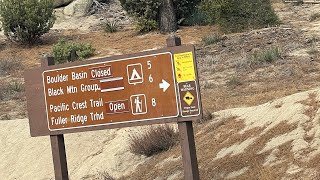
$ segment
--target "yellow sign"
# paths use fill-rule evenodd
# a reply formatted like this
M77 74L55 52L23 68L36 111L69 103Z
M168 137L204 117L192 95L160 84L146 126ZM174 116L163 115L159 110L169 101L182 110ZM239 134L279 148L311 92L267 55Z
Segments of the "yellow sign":
M193 56L192 52L186 52L184 53L174 54L174 60L176 76L177 82L181 82L194 80L196 79L195 72L193 57Z
M194 100L194 97L189 91L185 94L184 98L183 98L186 103L190 106Z

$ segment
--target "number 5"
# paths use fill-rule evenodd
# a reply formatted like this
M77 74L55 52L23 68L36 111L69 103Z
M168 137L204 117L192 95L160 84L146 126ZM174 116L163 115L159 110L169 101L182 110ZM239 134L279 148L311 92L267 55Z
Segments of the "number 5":
M151 61L147 61L148 69L151 69L152 67Z

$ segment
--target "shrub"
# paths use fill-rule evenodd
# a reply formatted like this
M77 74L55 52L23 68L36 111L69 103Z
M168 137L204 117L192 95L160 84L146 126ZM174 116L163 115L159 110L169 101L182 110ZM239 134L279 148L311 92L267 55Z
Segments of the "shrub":
M14 81L10 83L5 82L1 82L0 87L0 100L18 99L22 99L22 98L24 95L23 94L25 90L24 84L20 82Z
M150 20L143 18L136 18L136 30L137 30L142 33L151 32L149 31L157 30L158 28L158 23L154 20Z
M47 33L54 23L54 9L52 0L4 0L0 2L0 13L3 30L5 35L12 41L30 45L36 42L43 34Z
M91 45L92 44L85 44L81 43L79 44L73 43L69 43L64 40L59 40L59 42L53 46L52 53L56 62L58 63L62 63L75 61L81 59L87 58L93 55L95 50Z
M254 52L252 56L254 61L254 62L263 63L271 63L275 61L280 58L281 58L281 53L280 48L276 47L272 47L262 51L258 52Z
M191 15L188 16L184 19L179 20L182 21L181 25L190 26L202 26L207 25L209 24L208 20L208 16L202 11L197 8L192 12L191 11Z
M160 12L161 0L120 0L120 2L122 6L128 13L130 15L134 17L138 20L138 24L139 28L137 29L142 29L144 33L148 30L152 30L160 28L159 27L160 18L159 20ZM175 11L177 20L179 21L181 19L189 17L192 12L193 11L195 6L201 1L199 0L173 0L173 4ZM146 26L148 27L143 27Z
M130 150L132 153L139 154L147 156L151 156L160 152L168 150L173 146L174 146L176 142L178 137L178 133L174 130L174 128L168 125L159 125L161 126L152 127L144 132L144 134L140 135L135 134L137 133L132 133L129 137L130 144L129 145Z
M255 28L260 28L268 26L272 26L278 24L279 20L273 9L271 5L270 0L250 0L252 1L244 0L204 0L201 4L201 9L206 12L208 16L211 23L215 23L219 25L222 31L230 33L235 32L241 32L248 29Z
M117 22L118 21L106 21L103 25L104 30L109 33L113 33L118 31L119 26Z
M220 35L216 33L215 34L207 36L205 36L202 38L202 42L206 45L210 45L221 41L222 39L221 35Z

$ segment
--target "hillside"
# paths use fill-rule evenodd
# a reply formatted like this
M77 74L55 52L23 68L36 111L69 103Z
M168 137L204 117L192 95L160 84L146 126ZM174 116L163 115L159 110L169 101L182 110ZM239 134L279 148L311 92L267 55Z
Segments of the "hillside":
M308 179L320 179L320 174L316 171L320 168L319 126L320 88L320 18L310 19L320 11L320 4L305 4L296 6L278 1L272 4L281 20L282 25L232 34L220 34L216 26L180 27L176 34L182 38L182 44L195 44L203 103L204 109L213 114L214 118L206 122L194 124L198 159L201 179ZM138 52L165 47L165 41L168 36L155 32L144 34L138 34L131 25L127 25L115 33L105 33L101 27L101 23L104 18L95 15L74 19L59 19L51 31L43 37L41 43L31 47L10 43L2 34L0 37L0 179L53 179L53 169L49 137L30 138L27 116L23 74L24 69L39 67L41 57L45 54L51 53L53 46L61 37L71 42L80 42L91 43L96 50L93 58ZM168 151L149 157L135 155L129 152L128 138L131 133L137 133L150 126L89 132L65 135L70 179L99 179L106 173L123 180L132 179L142 180L157 179L183 179L182 163L179 144ZM208 36L216 36L216 43L206 44L201 40ZM10 70L3 68L6 61L14 62ZM270 61L259 57L270 55L274 56Z
M195 124L197 151L201 179L315 179L319 178L318 169L320 165L319 161L320 155L319 139L320 133L319 111L320 103L320 88L292 95L252 107L230 109L214 112L214 120L201 124ZM65 137L70 179L92 179L106 171L115 177L122 179L182 179L183 177L180 147L176 146L168 151L148 158L131 154L128 148L128 133L137 133L139 128L128 128L66 135ZM0 161L0 176L5 179L49 179L53 177L49 137L30 138L27 120L12 120L10 121L0 121Z

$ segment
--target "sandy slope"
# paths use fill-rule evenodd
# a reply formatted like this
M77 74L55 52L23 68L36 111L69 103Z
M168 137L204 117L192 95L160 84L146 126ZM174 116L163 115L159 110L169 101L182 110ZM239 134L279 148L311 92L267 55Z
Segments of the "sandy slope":
M214 120L202 125L195 125L197 153L201 180L218 179L286 179L319 179L320 155L320 109L320 88L295 94L266 103L258 106L230 109L225 110L214 113L216 118ZM166 157L180 157L180 150L178 146L169 151L156 156L152 159L148 159L145 163L138 167L133 174L121 179L167 179L174 176L178 179L183 179L181 160L166 162Z
M196 138L199 166L202 179L241 179L260 178L264 176L288 179L296 179L300 177L307 179L313 179L319 177L316 171L320 164L318 160L320 151L320 121L320 110L320 88L278 99L258 106L224 110L215 113L216 119L206 124L196 126ZM70 179L80 179L85 176L105 171L116 177L127 176L122 179L150 179L176 177L172 179L182 179L180 151L178 146L169 151L151 158L146 158L134 155L129 152L127 146L127 135L131 130L127 128L74 134L69 134L65 136L70 175ZM50 146L48 137L30 138L27 120L12 120L10 121L0 121L0 179L53 179L53 171ZM168 157L173 157L173 161L168 161ZM267 168L269 174L263 173Z
M129 129L122 129L120 130L109 130L65 135L65 139L70 179L79 179L87 175L94 174L98 172L108 171L112 175L116 177L124 175L128 173L138 165L144 162L145 158L134 155L128 152L126 140L127 140L127 134ZM53 169L50 142L49 137L43 137L31 138L29 134L28 120L12 120L10 121L0 121L0 177L4 180L18 179L28 180L53 179Z

